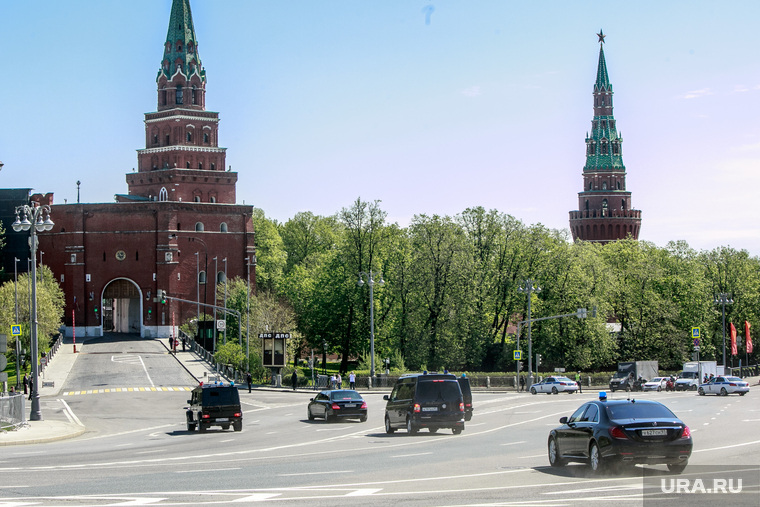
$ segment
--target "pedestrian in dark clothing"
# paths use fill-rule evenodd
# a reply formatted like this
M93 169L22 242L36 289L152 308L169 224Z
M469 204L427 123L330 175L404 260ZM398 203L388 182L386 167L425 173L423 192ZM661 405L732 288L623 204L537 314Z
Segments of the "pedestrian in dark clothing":
M248 386L248 390L249 394L251 392L252 384L252 377L249 371L246 375L246 381Z
M185 352L186 350L186 338L184 337L182 337L182 351Z
M25 373L23 377L24 395L28 394L29 382L29 378L26 373Z
M170 354L173 351L173 347L174 341L172 337L169 337L168 340Z
M30 377L29 380L29 395L28 399L31 400L32 400L33 396L34 386L34 381L32 377Z
M520 391L524 391L525 389L525 378L522 376L520 376L519 379L519 383L520 387L519 389Z
M295 369L292 374L291 381L292 379L292 389L295 391L297 387L298 381L298 377L297 372Z

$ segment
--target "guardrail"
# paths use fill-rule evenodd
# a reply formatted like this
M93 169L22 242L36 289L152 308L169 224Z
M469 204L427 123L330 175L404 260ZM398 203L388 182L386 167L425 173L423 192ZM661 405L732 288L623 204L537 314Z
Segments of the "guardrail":
M25 396L21 393L0 393L0 429L7 429L14 428L26 422L25 415Z

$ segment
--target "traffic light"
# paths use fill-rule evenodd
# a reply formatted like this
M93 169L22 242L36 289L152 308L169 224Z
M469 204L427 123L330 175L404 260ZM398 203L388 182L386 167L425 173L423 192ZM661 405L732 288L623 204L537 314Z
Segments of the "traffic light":
M98 306L95 306L94 309L95 314L97 315L99 311L99 310Z
M541 365L542 363L542 356L540 354L536 354L536 362L537 366Z
M592 317L595 318L597 317L597 307L595 304L592 308Z
M157 292L157 294L158 300L160 304L166 304L166 292L163 290L159 289Z

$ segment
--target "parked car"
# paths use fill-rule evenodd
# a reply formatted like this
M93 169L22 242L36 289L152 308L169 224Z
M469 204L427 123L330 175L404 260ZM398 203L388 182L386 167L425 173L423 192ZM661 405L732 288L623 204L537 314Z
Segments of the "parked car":
M450 428L454 434L459 434L465 429L465 405L460 385L455 375L450 374L423 373L404 375L398 379L391 394L383 397L386 402L384 421L386 433L391 434L400 428L405 428L408 434L416 434L420 428L425 428L434 433L442 428Z
M670 377L656 377L651 380L643 384L643 391L661 391L667 387L667 383Z
M354 390L339 389L335 390L323 390L315 397L310 399L307 409L307 416L310 421L316 418L322 418L329 422L334 421L340 418L353 418L365 422L367 418L367 404L359 393Z
M543 393L552 394L557 394L561 392L573 393L579 391L579 386L575 381L563 376L554 376L546 378L542 381L531 386L530 389L531 394Z
M719 376L711 378L708 382L699 385L698 392L700 395L711 394L726 396L730 394L736 393L742 396L749 392L749 383L737 377L731 376Z
M225 431L232 425L234 431L242 431L242 411L239 396L238 387L232 383L226 384L202 384L192 390L190 400L188 400L189 406L185 407L187 426L188 431L195 431L197 426L199 432L203 432L211 426L221 426Z
M548 440L548 455L551 466L558 467L572 461L587 463L593 473L598 473L608 467L618 470L627 465L644 464L666 464L671 472L681 473L687 465L693 446L690 429L663 404L648 400L610 400L606 401L591 401L583 404L569 417L559 418L562 426L551 430Z

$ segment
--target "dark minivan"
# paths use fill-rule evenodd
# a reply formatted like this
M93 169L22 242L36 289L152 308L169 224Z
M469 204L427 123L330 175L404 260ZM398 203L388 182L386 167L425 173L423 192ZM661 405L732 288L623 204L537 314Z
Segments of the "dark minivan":
M400 428L406 428L408 434L414 434L421 428L427 428L432 434L442 428L450 428L454 434L460 434L465 428L465 411L463 395L456 377L451 374L424 373L404 375L398 379L391 394L383 397L387 402L385 412L385 432L389 434Z
M473 411L472 394L469 378L464 374L457 379L459 383L462 392L465 410L465 420L469 422L472 418Z
M203 384L193 389L189 402L190 406L186 407L187 431L194 431L196 426L201 433L211 426L220 426L225 430L229 429L232 424L234 431L242 431L242 413L238 389L234 384Z

